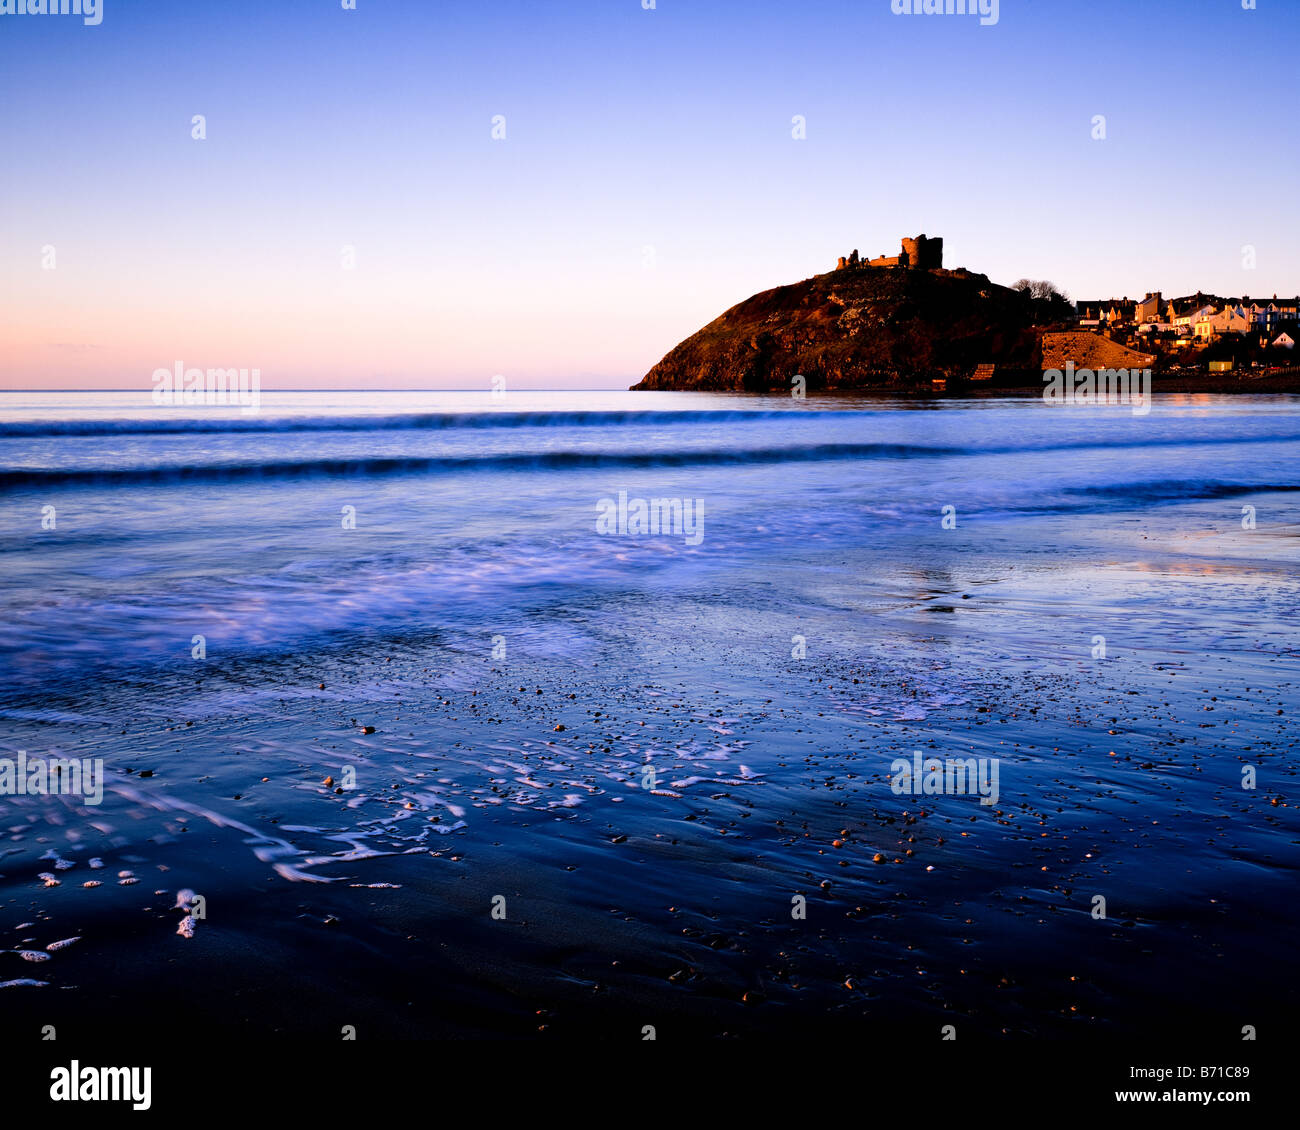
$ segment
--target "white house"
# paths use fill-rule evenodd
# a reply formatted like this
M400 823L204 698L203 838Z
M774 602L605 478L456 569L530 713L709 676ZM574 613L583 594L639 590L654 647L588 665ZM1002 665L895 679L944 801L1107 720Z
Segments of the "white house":
M1207 339L1229 333L1245 333L1250 330L1252 323L1248 311L1240 304L1226 306L1221 311L1200 316L1194 320L1194 332L1198 338Z
M1175 304L1170 303L1168 319L1176 326L1193 326L1199 319L1213 315L1216 309L1211 303L1179 310Z

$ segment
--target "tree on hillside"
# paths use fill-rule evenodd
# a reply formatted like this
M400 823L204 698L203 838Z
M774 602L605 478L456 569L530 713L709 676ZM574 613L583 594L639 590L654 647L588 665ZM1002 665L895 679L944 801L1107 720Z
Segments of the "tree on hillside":
M1070 316L1073 312L1073 305L1067 292L1063 291L1050 281L1022 278L1012 285L1012 289L1025 294L1032 304L1035 322L1054 322Z

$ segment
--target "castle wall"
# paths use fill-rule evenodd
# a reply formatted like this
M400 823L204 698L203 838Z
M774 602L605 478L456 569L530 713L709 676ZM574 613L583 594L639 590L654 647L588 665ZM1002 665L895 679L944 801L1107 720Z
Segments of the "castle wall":
M942 238L928 238L923 234L916 238L902 238L900 254L893 256L882 256L875 259L858 259L856 250L848 259L840 257L836 269L852 268L861 265L876 267L914 267L920 269L938 269L942 267Z

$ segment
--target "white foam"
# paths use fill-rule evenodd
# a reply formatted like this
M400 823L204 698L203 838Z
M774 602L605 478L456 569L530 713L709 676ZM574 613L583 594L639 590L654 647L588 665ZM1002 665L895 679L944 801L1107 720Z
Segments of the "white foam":
M287 863L280 862L273 865L274 870L283 878L293 881L318 882L334 882L338 879L308 873Z

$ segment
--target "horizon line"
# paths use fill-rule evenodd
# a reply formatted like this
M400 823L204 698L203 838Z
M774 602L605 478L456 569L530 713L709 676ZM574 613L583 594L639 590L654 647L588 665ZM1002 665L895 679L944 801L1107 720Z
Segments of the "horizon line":
M457 388L375 388L371 386L349 387L305 388L261 388L261 392L419 392L492 392L491 387ZM0 392L11 393L42 392L152 392L151 388L139 386L124 387L80 388L42 388L0 389ZM619 385L610 387L596 386L585 388L516 388L507 391L513 392L598 391L631 391L627 386Z

